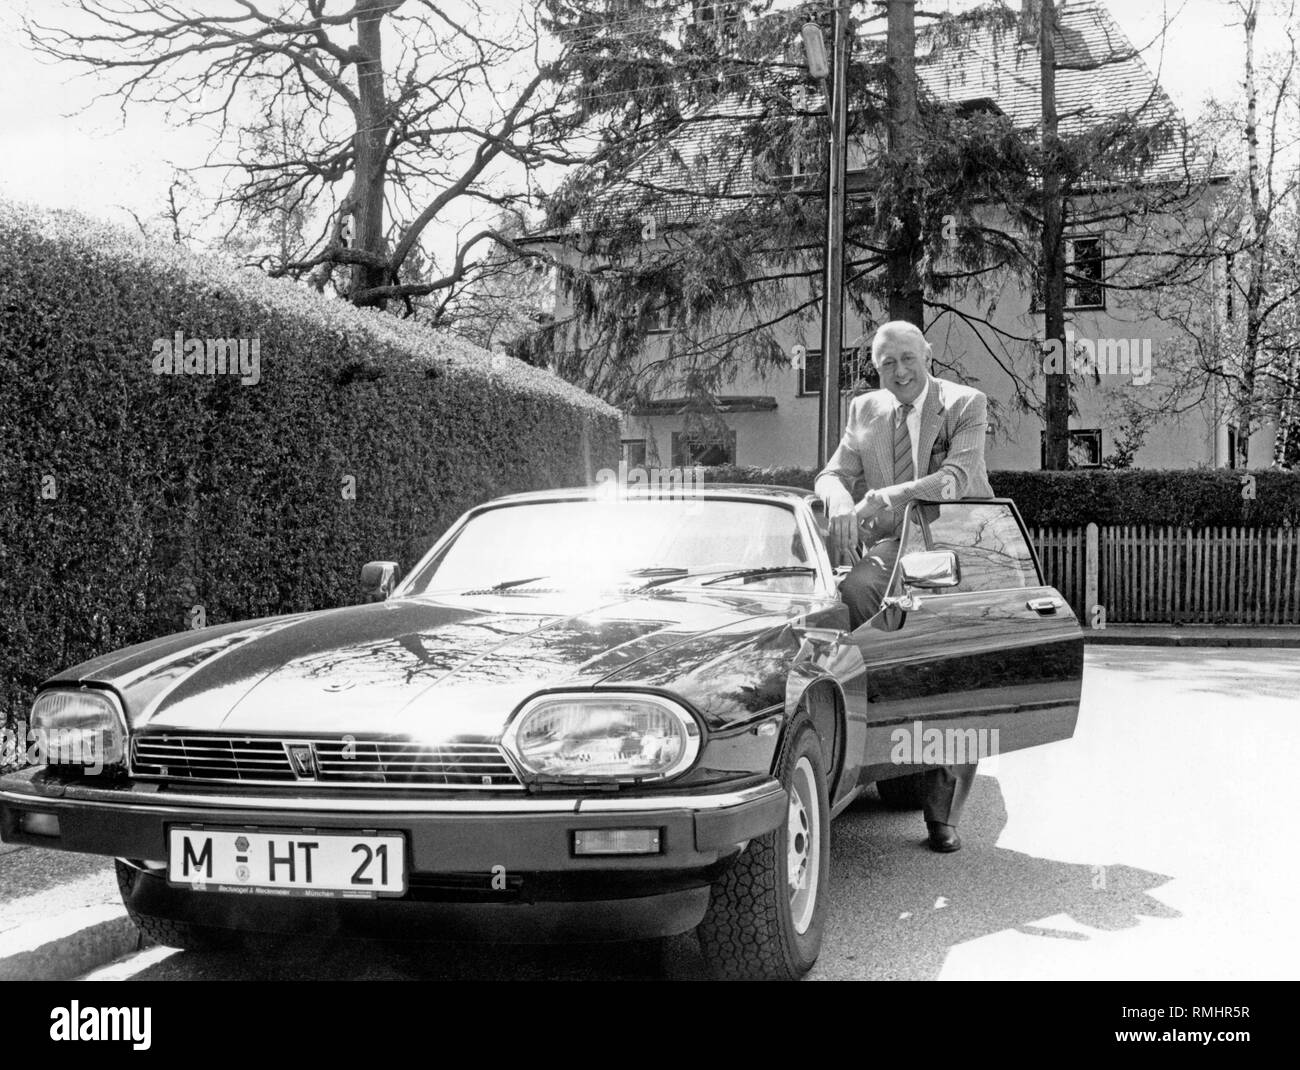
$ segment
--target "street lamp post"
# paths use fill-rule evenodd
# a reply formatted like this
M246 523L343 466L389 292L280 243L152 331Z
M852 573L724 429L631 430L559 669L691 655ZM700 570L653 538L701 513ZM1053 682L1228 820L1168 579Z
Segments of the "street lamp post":
M813 23L805 24L801 34L805 47L805 58L810 75L821 80L826 93L830 126L821 340L823 371L819 402L818 469L825 465L836 448L840 437L840 359L843 335L843 247L847 102L846 78L848 55L847 11L838 5L833 12L833 60L828 69L821 30Z

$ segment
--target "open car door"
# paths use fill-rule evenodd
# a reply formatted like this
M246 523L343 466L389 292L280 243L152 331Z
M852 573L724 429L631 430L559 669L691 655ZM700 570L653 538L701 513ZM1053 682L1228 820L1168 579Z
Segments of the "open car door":
M913 765L899 760L915 750L898 747L900 740L942 740L977 750L964 758L948 753L942 764L957 764L1000 753L1072 737L1079 708L1083 658L1082 630L1071 608L1054 588L1044 585L1038 562L1013 501L993 498L935 502L913 501L908 505L897 562L880 612L848 638L860 649L865 666L868 697L866 747L861 780L879 780L927 768L933 761Z

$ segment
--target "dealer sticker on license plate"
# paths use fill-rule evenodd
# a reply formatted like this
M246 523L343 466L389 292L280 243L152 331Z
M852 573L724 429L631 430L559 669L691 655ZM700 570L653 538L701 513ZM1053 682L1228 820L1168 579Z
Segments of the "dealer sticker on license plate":
M363 898L403 895L406 889L405 842L400 834L367 833L363 834L293 830L278 831L171 826L169 830L168 879L171 884L199 890L274 895Z

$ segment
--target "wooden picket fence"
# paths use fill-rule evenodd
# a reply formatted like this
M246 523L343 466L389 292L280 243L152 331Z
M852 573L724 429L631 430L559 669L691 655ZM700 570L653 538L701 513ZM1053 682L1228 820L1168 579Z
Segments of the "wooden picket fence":
M1030 529L1047 581L1059 590L1085 624L1091 619L1093 605L1101 605L1108 623L1163 623L1265 625L1300 624L1300 528L1279 528L1135 526L1090 526L1095 540L1095 575L1089 576L1088 529L1038 528Z
M1087 624L1091 607L1086 605L1086 533L1084 528L1029 528L1030 538L1034 543L1046 582L1058 590L1074 610L1080 621Z

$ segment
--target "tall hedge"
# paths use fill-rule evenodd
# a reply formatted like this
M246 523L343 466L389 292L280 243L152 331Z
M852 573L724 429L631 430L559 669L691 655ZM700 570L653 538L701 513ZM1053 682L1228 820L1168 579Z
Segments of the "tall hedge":
M1091 522L1118 525L1229 526L1268 527L1300 524L1300 472L1207 470L1130 470L1020 471L991 471L990 484L996 494L1014 499L1027 525L1079 527ZM731 466L707 469L707 482L772 483L812 489L817 470L803 467L756 468Z
M455 339L169 246L152 246L132 235L71 214L45 212L0 202L0 711L24 710L35 684L61 668L101 652L192 626L355 602L358 566L369 559L393 559L407 568L465 508L501 493L588 482L593 470L617 460L617 411L544 372ZM251 386L228 374L156 374L154 355L179 331L185 339L245 339L259 342L260 381Z

